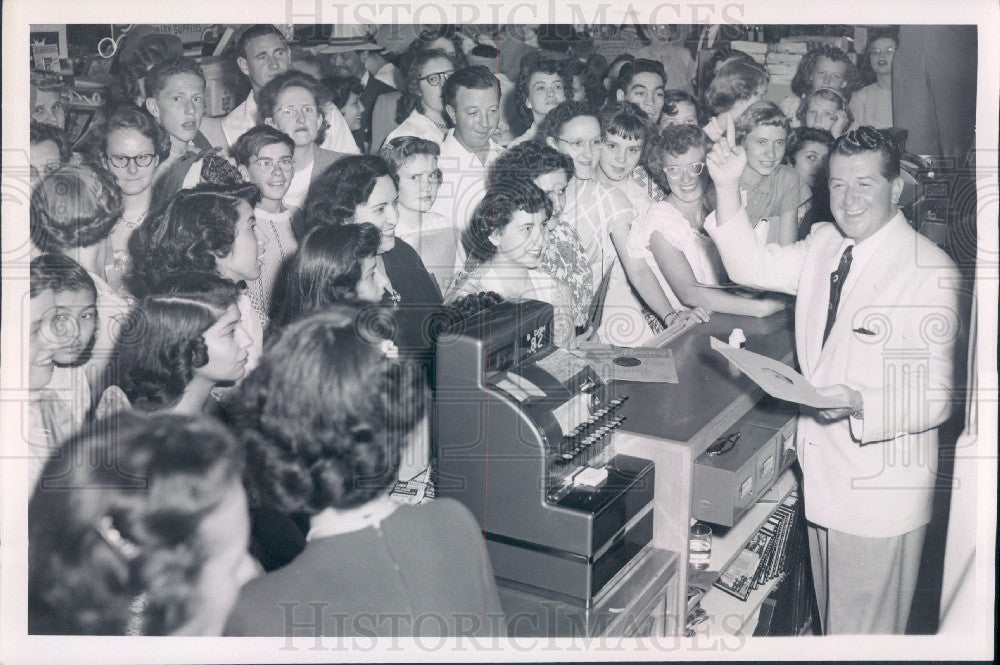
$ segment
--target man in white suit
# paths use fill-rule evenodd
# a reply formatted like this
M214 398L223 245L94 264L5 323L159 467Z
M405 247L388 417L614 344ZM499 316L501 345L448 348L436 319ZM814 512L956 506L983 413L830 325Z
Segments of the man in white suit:
M899 150L889 137L867 126L848 133L837 140L829 162L831 210L837 224L817 223L807 238L788 247L758 242L740 202L739 179L747 160L743 148L735 146L731 120L729 130L706 160L718 194L717 217L704 225L717 244L730 277L737 282L796 295L795 331L797 355L804 376L841 407L818 410L802 407L798 423L796 448L803 472L803 493L818 606L825 634L899 634L905 632L934 491L938 448L937 427L949 416L953 347L958 334L957 271L945 253L911 228L896 206L903 186L899 176Z

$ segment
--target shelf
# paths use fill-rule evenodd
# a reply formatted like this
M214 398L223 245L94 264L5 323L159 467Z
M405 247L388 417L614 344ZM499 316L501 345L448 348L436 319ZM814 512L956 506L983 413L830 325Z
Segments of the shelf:
M757 501L736 525L720 536L713 536L712 553L709 570L715 572L715 580L731 564L751 538L789 495L797 484L792 470L788 468L781 475L771 488ZM743 601L711 585L700 600L701 606L710 617L695 628L696 633L703 634L724 632L737 635L757 613L761 604L782 579L782 574L756 589Z

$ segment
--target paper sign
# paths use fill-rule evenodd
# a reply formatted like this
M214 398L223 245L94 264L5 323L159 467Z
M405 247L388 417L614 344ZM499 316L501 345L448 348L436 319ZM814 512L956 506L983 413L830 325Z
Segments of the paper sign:
M735 348L716 338L710 337L710 346L722 354L769 394L779 399L818 408L840 408L849 406L830 397L821 396L805 377L790 367L774 359L743 349Z

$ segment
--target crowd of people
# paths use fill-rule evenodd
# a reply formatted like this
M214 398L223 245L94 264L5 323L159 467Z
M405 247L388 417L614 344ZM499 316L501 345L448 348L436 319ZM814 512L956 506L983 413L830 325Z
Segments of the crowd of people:
M272 24L240 29L232 53L251 93L222 119L205 116L206 72L160 36L133 46L134 61L118 70L99 125L74 146L67 145L59 84L40 72L32 74L31 173L31 460L29 630L38 634L253 635L285 634L285 603L298 603L293 623L309 623L310 602L326 603L318 634L500 634L504 618L478 524L459 503L445 499L403 506L388 495L395 483L430 465L426 423L433 350L425 323L441 307L481 291L553 305L555 344L571 347L585 341L638 347L668 329L708 320L714 311L762 318L790 305L788 285L754 297L721 289L731 265L707 231L723 200L743 210L755 241L790 250L831 218L830 154L892 156L890 82L896 33L873 34L857 62L835 46L815 46L802 60L788 100L767 102L768 71L746 53L721 47L699 77L689 51L652 25L643 45L607 59L594 41L524 44L508 30L468 35L456 27L426 28L392 62L371 37L352 35L310 51L295 46Z

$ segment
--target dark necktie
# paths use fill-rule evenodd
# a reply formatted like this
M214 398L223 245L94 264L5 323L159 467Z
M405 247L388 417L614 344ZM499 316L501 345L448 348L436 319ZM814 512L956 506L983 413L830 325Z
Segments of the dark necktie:
M837 268L830 276L830 294L828 311L825 329L823 336L823 343L824 345L829 335L836 317L844 281L845 281L851 266L853 245L849 245L844 251Z

